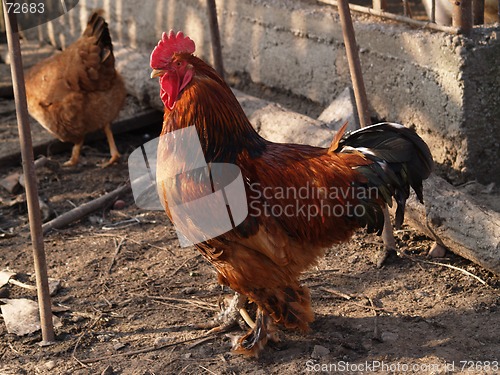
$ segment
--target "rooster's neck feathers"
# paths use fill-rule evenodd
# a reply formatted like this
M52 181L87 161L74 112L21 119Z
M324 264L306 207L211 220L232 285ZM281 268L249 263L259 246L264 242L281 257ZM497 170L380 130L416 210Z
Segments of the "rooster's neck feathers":
M250 157L257 157L265 150L267 141L258 135L247 118L237 99L224 81L212 68L196 57L190 55L189 62L193 67L195 73L191 82L181 93L172 111L166 111L162 134L182 128L195 125L204 153L207 162L235 162L241 153L247 152Z

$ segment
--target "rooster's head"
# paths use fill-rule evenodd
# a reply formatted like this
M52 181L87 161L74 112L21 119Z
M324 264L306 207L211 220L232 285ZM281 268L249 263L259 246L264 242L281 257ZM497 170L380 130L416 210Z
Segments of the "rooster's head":
M181 32L176 33L172 30L168 33L163 33L162 38L151 54L150 63L152 69L151 78L160 77L160 90L161 98L167 108L171 110L173 109L181 91L191 80L193 76L193 68L186 58L195 52L195 43Z

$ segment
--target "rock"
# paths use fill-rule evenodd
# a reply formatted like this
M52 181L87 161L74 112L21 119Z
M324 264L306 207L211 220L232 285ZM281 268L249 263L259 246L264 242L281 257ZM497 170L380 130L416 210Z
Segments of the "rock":
M126 202L120 199L116 201L115 201L113 205L113 210L121 210L126 207Z
M360 127L357 115L357 110L356 108L354 94L351 87L349 86L322 112L318 118L318 120L326 124L327 127L333 130L338 131L343 124L347 121L348 123L347 130L351 131L359 129Z
M7 331L7 332L22 336L38 331L40 328L40 320L38 306L37 302L27 299L2 299L0 302L4 303L0 307L0 308ZM53 316L54 322L54 326L61 326L60 320L57 317Z
M21 187L20 180L19 182L20 177L20 173L16 172L15 172L0 180L0 185L10 193L15 194L20 191Z
M446 253L446 249L441 245L436 242L434 242L428 254L430 257L435 258L440 258L444 257Z
M49 292L50 296L53 296L57 294L61 287L61 280L52 278L49 278L48 280L49 288Z
M165 344L169 342L170 341L168 337L157 337L154 341L154 346L160 346Z
M442 178L433 174L423 182L424 192L424 205L420 204L413 194L406 203L405 222L414 226L430 237L445 245L450 251L476 263L499 276L500 274L500 213L484 207L479 206L473 198L461 192Z
M123 349L126 345L122 343L118 342L117 343L113 345L113 349L116 351Z
M331 351L327 348L319 345L315 345L313 351L311 355L311 358L315 359L319 359L329 354L330 352Z
M53 370L56 366L56 365L55 361L51 360L50 360L48 361L47 361L44 365L46 369L50 371L51 370Z
M381 340L384 342L393 342L397 340L399 336L398 334L393 332L386 331L381 334Z
M254 127L259 133L263 137L273 142L307 144L315 146L329 147L334 136L334 132L326 127L320 121L312 119L304 115L289 111L278 105L270 102L269 104L255 111L249 115L249 119ZM237 97L245 111L245 99L240 95Z

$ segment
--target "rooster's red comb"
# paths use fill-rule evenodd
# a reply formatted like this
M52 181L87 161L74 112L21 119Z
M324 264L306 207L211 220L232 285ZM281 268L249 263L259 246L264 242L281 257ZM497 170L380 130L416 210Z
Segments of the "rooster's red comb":
M152 68L158 68L171 61L172 58L175 53L194 53L195 49L195 44L193 40L186 36L180 31L176 34L172 29L168 34L164 32L162 38L154 49L151 55L150 64Z

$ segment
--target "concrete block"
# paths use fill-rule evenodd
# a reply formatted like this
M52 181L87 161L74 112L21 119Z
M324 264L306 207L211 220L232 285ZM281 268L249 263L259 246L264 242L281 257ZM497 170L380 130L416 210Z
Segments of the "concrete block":
M21 50L23 66L26 69L31 67L40 61L52 55L57 52L57 49L50 45L46 43L42 43L38 41L24 41L24 39L21 43ZM0 45L0 61L4 62L5 64L10 65L10 58L7 44L2 44L4 45Z
M318 120L324 123L329 128L338 131L342 125L346 122L348 123L346 130L353 131L360 128L355 101L354 93L351 87L347 87L335 100L331 102L329 106L322 112L318 118Z

